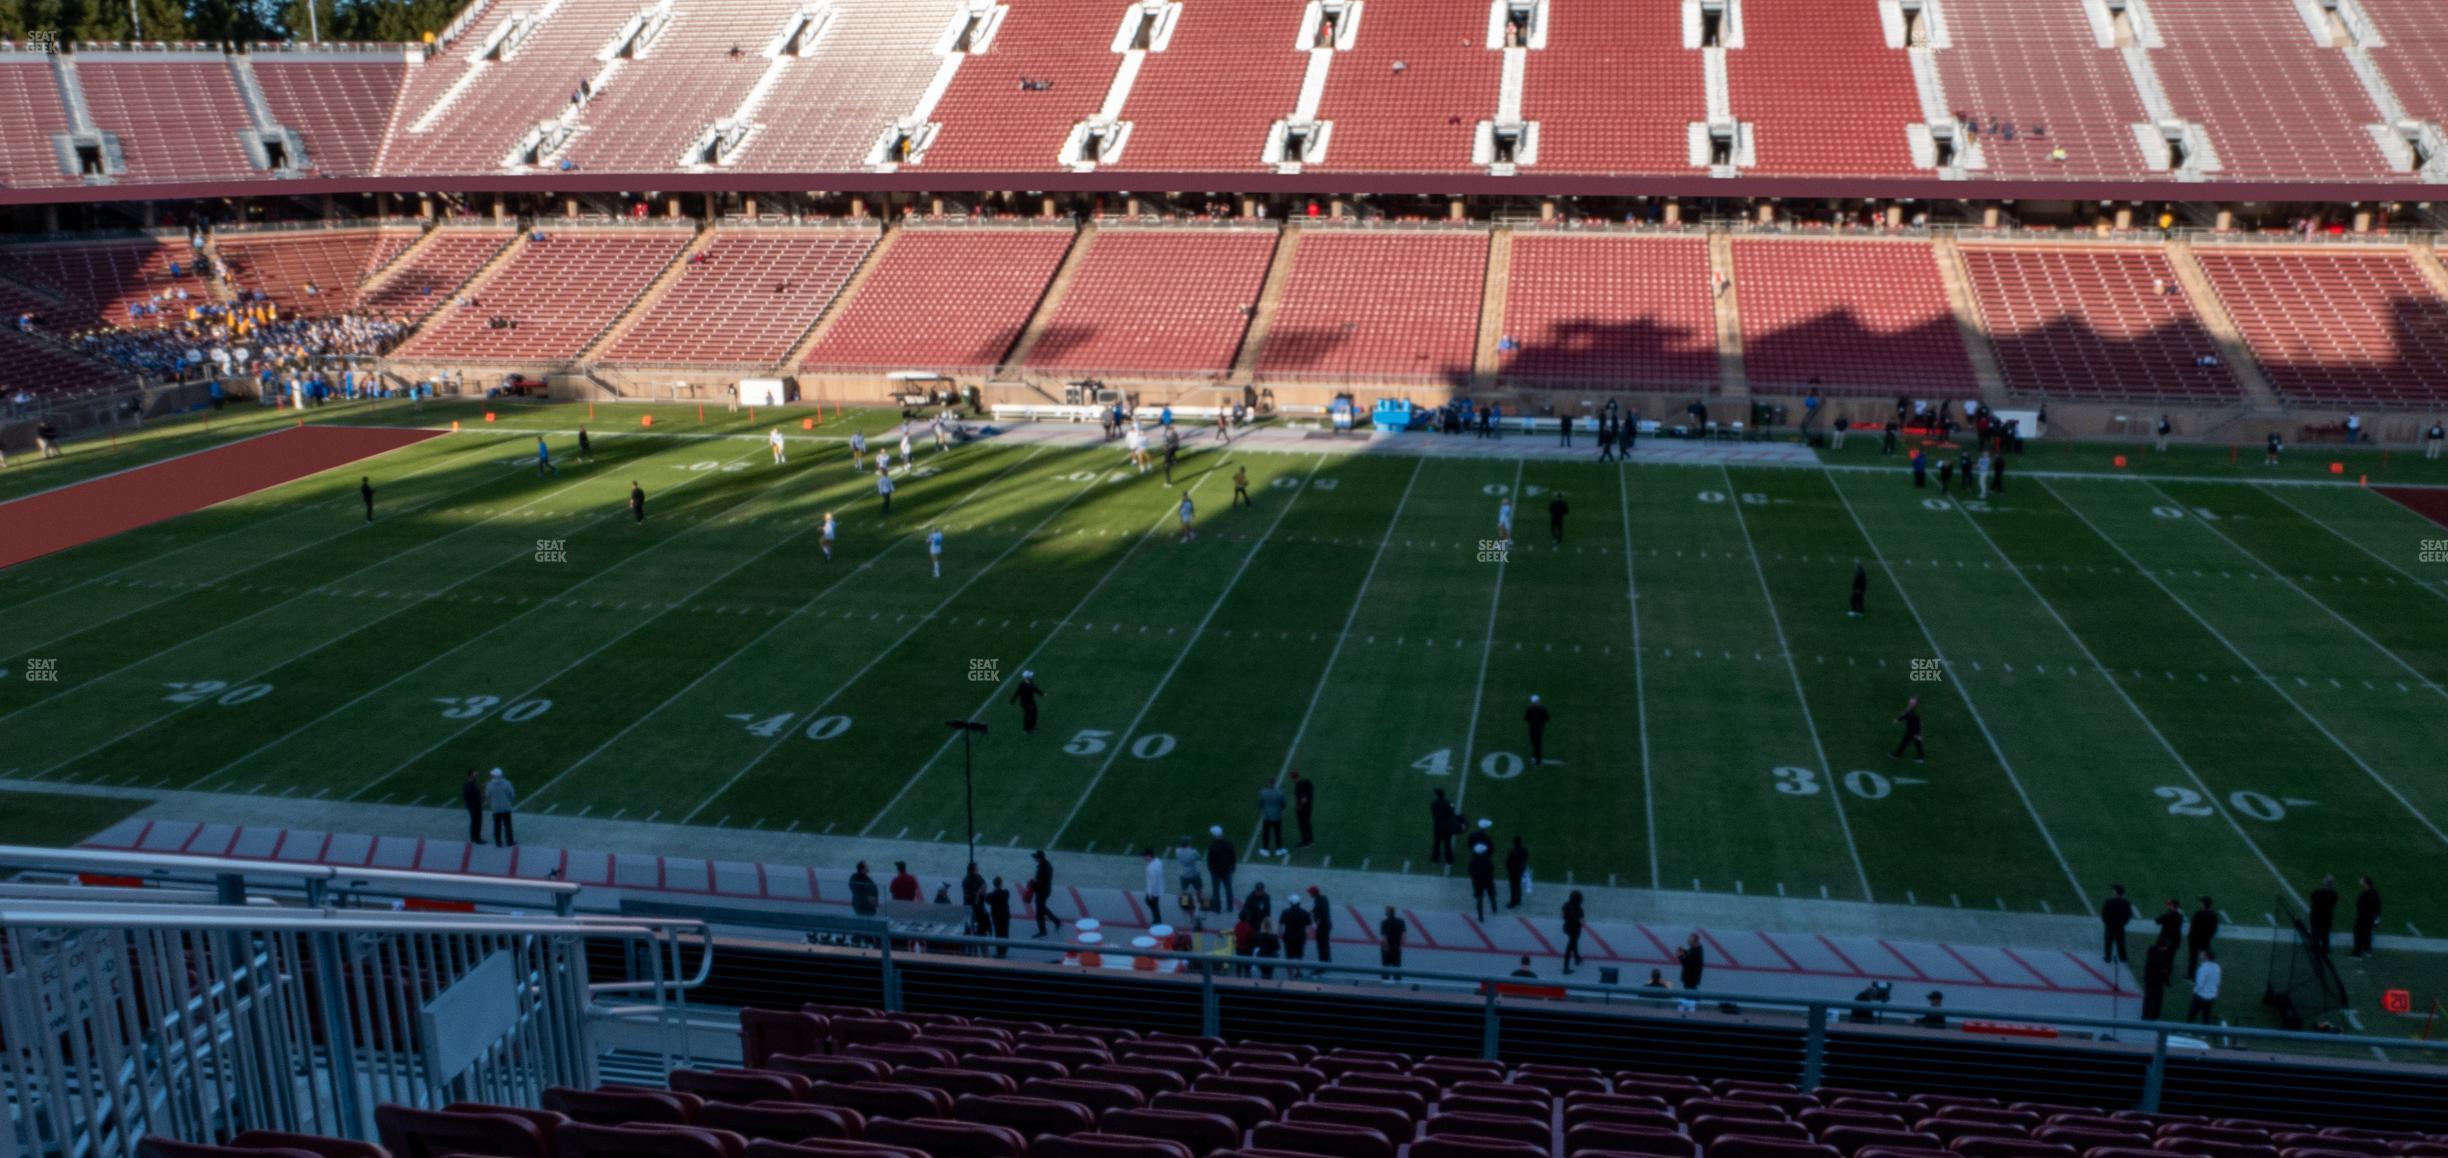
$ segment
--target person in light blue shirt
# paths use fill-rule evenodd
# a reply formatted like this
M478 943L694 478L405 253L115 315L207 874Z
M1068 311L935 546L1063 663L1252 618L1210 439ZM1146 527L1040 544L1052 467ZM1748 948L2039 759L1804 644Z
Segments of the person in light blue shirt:
M549 474L557 477L557 467L552 463L548 445L544 437L539 434L536 445L537 468L539 478Z

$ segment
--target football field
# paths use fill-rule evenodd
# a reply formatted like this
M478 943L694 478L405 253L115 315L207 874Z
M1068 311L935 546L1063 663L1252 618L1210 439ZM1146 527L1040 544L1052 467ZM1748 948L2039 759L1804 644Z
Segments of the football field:
M454 434L0 572L0 779L228 794L227 821L255 794L453 807L465 768L508 768L528 813L959 843L963 835L963 754L945 720L979 717L974 801L981 845L1121 853L1221 826L1254 841L1257 789L1295 769L1317 782L1319 844L1290 863L1427 873L1430 790L1528 840L1538 880L2023 912L2085 912L2117 881L2144 905L2207 893L2251 925L2331 874L2379 878L2392 934L2447 931L2448 699L2448 529L2353 484L2235 470L2058 474L2040 451L1985 502L1912 487L1894 461L1849 452L1827 468L1709 463L1620 467L1456 441L1427 456L1282 436L1224 449L1199 436L1170 487L1123 464L1120 449L987 441L920 455L886 515L830 425L793 434L788 464L773 464L758 426L712 424L733 438L598 432L593 463L535 471L532 428L572 429L584 413L561 407ZM1024 670L1047 691L1039 734L1023 735L1009 691ZM1898 712L1919 696L1929 759L1894 758ZM1522 712L1535 693L1553 710L1544 764L1532 765ZM1868 616L1845 613L1856 560L1869 571ZM1521 506L1509 547L1493 541L1505 499ZM381 489L377 521L362 522L358 476ZM925 533L945 532L942 577L930 576ZM842 527L829 562L816 533L827 509ZM642 525L624 506L631 479L650 494ZM1178 536L1182 492L1197 504L1196 537ZM1548 502L1570 503L1561 544L1549 535ZM1231 476L1245 467L1254 504L1236 509Z

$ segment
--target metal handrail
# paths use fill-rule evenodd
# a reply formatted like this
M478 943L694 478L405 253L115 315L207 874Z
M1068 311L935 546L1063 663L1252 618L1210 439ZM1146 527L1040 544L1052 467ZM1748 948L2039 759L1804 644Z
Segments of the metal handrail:
M432 896L439 892L477 893L479 898L499 897L504 891L539 894L565 916L572 910L580 885L570 882L246 859L99 850L0 846L0 868L136 877L150 881L212 882L221 885L225 897L241 896L247 876L290 879L317 904L336 885L354 892L373 882L400 886L399 896Z
M1107 957L1144 957L1196 965L1203 988L1212 988L1219 980L1259 987L1302 983L1302 979L1280 975L1295 970L1304 975L1340 974L1389 979L1398 984L1456 985L1485 999L1492 1019L1499 999L1510 996L1544 999L1551 993L1600 998L1609 1006L1632 1004L1653 1010L1690 1003L1694 1013L1729 1003L1745 1009L1791 1010L1806 1017L1811 1032L1810 1052L1816 1056L1830 1023L1843 1024L1842 1014L1869 1013L1882 1027L1911 1027L1926 1010L1906 1005L1711 989L1655 990L1562 978L1518 979L1447 971L1211 953L1190 953L1105 944L1094 950ZM2123 1043L2122 1033L2146 1035L2161 1063L2174 1039L2209 1037L2338 1049L2411 1050L2448 1059L2448 1041L2147 1021L2137 1019L1948 1006L1940 1010L1949 1033L1965 1032L1965 1022L2010 1028L2039 1026L2111 1031L2102 1037ZM931 934L899 939L923 943L924 951L945 945L1043 953L1057 948L1071 953L1082 947L1031 940ZM878 949L837 949L829 951L872 953L880 958L884 1008L898 1011L900 994L894 958L913 956L908 950L894 950L888 937ZM1244 968L1277 970L1276 979L1218 975L1218 971ZM2199 1047L2179 1040L2171 1048L2196 1051ZM1216 1002L1203 1002L1212 1020ZM1216 1033L1211 1023L1201 1032Z

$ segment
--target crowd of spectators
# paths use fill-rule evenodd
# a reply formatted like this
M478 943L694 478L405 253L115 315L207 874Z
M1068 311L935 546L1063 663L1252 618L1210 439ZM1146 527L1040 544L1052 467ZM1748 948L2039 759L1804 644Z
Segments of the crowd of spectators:
M74 335L70 344L87 356L161 379L177 381L203 377L253 376L264 385L290 386L292 379L335 380L346 360L382 354L407 334L404 322L352 314L307 317L284 313L267 300L191 305L177 321L146 329L107 328ZM344 389L354 391L353 379Z

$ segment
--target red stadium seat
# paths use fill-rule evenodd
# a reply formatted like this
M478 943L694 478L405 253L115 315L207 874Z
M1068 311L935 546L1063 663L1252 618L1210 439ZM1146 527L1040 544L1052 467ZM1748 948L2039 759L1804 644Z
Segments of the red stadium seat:
M961 1120L980 1122L1012 1128L1027 1138L1045 1134L1066 1134L1095 1128L1097 1118L1089 1108L1074 1102L1013 1094L965 1094L955 1099L953 1116Z
M1075 1102L1097 1112L1115 1108L1137 1108L1148 1104L1148 1096L1135 1087L1116 1083L1074 1079L1033 1079L1022 1084L1020 1092L1028 1096Z
M1181 1143L1165 1139L1102 1133L1084 1133L1065 1136L1051 1136L1038 1139L1029 1152L1033 1158L1199 1158L1198 1154Z
M1383 1134L1367 1128L1316 1123L1271 1122L1262 1124L1252 1132L1253 1141L1260 1147L1334 1158L1396 1158L1396 1145Z
M1028 1148L1027 1141L1018 1131L1002 1126L944 1118L915 1118L907 1120L886 1119L870 1122L865 1140L921 1150L934 1158L1019 1158Z
M950 1111L951 1099L945 1092L933 1088L889 1082L866 1081L845 1083L818 1081L811 1084L806 1100L820 1104L845 1106L859 1111L870 1118L889 1117L911 1118L940 1116Z
M552 1142L554 1158L742 1158L746 1140L728 1132L668 1124L643 1124L612 1126L575 1122L555 1131Z
M1429 1136L1464 1135L1474 1137L1511 1140L1546 1147L1552 1147L1555 1135L1552 1125L1547 1122L1507 1115L1440 1112L1429 1117L1423 1125L1424 1133Z
M820 1054L831 1047L830 1023L821 1016L804 1012L743 1008L740 1013L744 1065L751 1068L763 1068L768 1059L778 1054L797 1055Z
M904 1067L894 1071L891 1080L907 1084L932 1087L958 1098L964 1095L994 1095L1015 1094L1019 1084L1008 1076L990 1071L925 1067Z
M1381 1107L1309 1102L1293 1106L1285 1113L1285 1120L1297 1122L1316 1122L1375 1129L1397 1144L1410 1140L1417 1131L1416 1121L1397 1110Z
M1273 1120L1280 1112L1277 1107L1266 1099L1244 1094L1194 1091L1159 1095L1150 1102L1150 1108L1214 1114L1233 1122L1239 1130L1245 1131L1264 1121Z
M793 1142L809 1138L857 1139L863 1132L863 1117L854 1110L836 1106L823 1106L794 1102L761 1102L752 1104L710 1103L700 1112L698 1124L710 1129L726 1130L751 1140L762 1139Z
M1406 1151L1408 1158L1550 1158L1551 1152L1548 1148L1515 1141L1459 1135L1447 1135L1420 1139L1411 1143Z
M882 1080L888 1077L891 1071L889 1064L875 1059L843 1057L778 1054L767 1058L764 1069L808 1078L812 1081L848 1082Z
M1098 1120L1097 1127L1106 1133L1169 1140L1183 1145L1196 1158L1238 1146L1244 1130L1232 1120L1217 1114L1181 1110L1151 1109L1109 1109Z
M242 1131L230 1139L228 1146L241 1149L277 1149L302 1150L322 1158L388 1158L380 1146L372 1143L320 1135L261 1129Z
M811 1081L804 1076L780 1071L764 1072L740 1069L707 1070L675 1069L667 1076L671 1090L695 1095L706 1102L727 1102L735 1104L748 1104L760 1101L802 1101Z
M1579 1158L1591 1154L1629 1154L1646 1155L1652 1158L1698 1158L1699 1144L1686 1134L1671 1130L1592 1123L1567 1129L1565 1140L1566 1154L1572 1158Z

